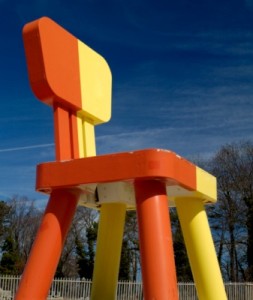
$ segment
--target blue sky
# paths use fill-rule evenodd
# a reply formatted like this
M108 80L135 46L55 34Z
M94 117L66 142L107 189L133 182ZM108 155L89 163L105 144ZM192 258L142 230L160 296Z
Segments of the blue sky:
M0 197L8 198L15 194L22 195L44 201L42 196L34 191L35 167L38 163L54 160L53 118L51 108L40 103L31 92L28 80L21 32L24 24L42 16L49 16L85 43L104 56L110 65L113 77L113 97L112 118L110 122L96 127L97 154L101 154L154 147L169 149L185 157L200 155L205 157L211 155L224 144L245 139L253 140L253 0L179 0L175 1L123 0L50 0L18 1L0 0L0 46L0 191Z

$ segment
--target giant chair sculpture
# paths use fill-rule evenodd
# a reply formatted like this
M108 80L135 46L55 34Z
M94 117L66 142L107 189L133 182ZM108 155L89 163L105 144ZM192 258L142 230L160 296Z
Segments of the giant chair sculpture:
M158 149L151 149L100 156L96 156L94 130L94 125L109 121L111 113L111 75L108 65L102 57L48 18L44 17L25 25L23 33L29 76L32 88L36 96L43 102L53 107L54 115L56 162L40 164L37 168L36 190L51 195L19 286L15 300L45 300L47 296L76 207L81 205L100 210L100 216L91 299L96 300L115 300L126 209L136 209L138 218L144 299L178 299L177 284L168 206L176 206L178 213L199 298L205 300L224 300L226 296L207 219L203 204L216 201L216 181L214 177L172 152Z

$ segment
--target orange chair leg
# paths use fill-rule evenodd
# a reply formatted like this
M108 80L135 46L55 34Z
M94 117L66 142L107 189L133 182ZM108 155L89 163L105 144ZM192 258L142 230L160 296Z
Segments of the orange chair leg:
M74 193L64 190L54 190L52 193L36 238L35 240L18 289L15 300L46 300L57 266L68 230L71 224L76 208L79 196Z
M135 186L137 213L138 220L141 258L141 262L144 296L145 299L155 299L160 300L167 299L174 300L178 299L177 283L174 258L170 220L169 216L168 201L166 191L165 184L156 180L143 180L139 181L136 181Z

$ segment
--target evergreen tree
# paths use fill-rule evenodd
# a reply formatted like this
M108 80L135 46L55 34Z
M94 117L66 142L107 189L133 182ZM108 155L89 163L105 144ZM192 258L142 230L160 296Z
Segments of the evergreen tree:
M93 222L87 229L86 227L86 235L87 241L85 246L81 241L80 238L76 237L75 241L77 258L78 272L78 273L81 278L92 279L94 264L95 250L97 234L98 226L97 222Z
M0 272L1 274L12 275L18 275L21 273L23 266L24 263L21 257L16 243L14 239L10 236L8 236L5 240L2 249L3 252L2 257L0 264Z
M85 278L92 278L93 270L94 267L95 251L96 242L97 238L98 224L97 222L93 222L93 224L86 229L87 245L87 253L86 251L87 259L87 269L88 277Z
M88 271L87 264L88 266L88 261L85 249L84 250L84 246L78 238L78 236L75 241L77 258L78 272L80 278L84 278L88 279L92 278L89 273Z
M175 208L171 208L170 211L171 224L173 233L173 243L175 259L177 278L178 281L183 282L188 282L193 281L192 273L191 270L184 241L179 221L176 210Z
M0 201L0 241L1 243L4 239L6 234L6 229L8 226L8 215L10 211L11 207L5 202L4 201Z
M130 280L130 272L131 258L130 251L128 243L128 241L124 239L123 241L121 255L120 267L119 274L119 280Z
M135 211L127 211L125 223L124 234L121 254L121 258L119 274L119 280L136 280L140 268L139 247L138 227L136 213Z

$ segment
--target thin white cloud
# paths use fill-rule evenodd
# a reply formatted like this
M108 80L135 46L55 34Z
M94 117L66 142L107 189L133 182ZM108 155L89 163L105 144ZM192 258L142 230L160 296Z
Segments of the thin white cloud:
M34 149L39 148L45 148L54 146L54 143L51 143L47 144L42 144L26 146L20 147L16 147L10 148L0 149L0 153L7 152L19 151L26 150Z

